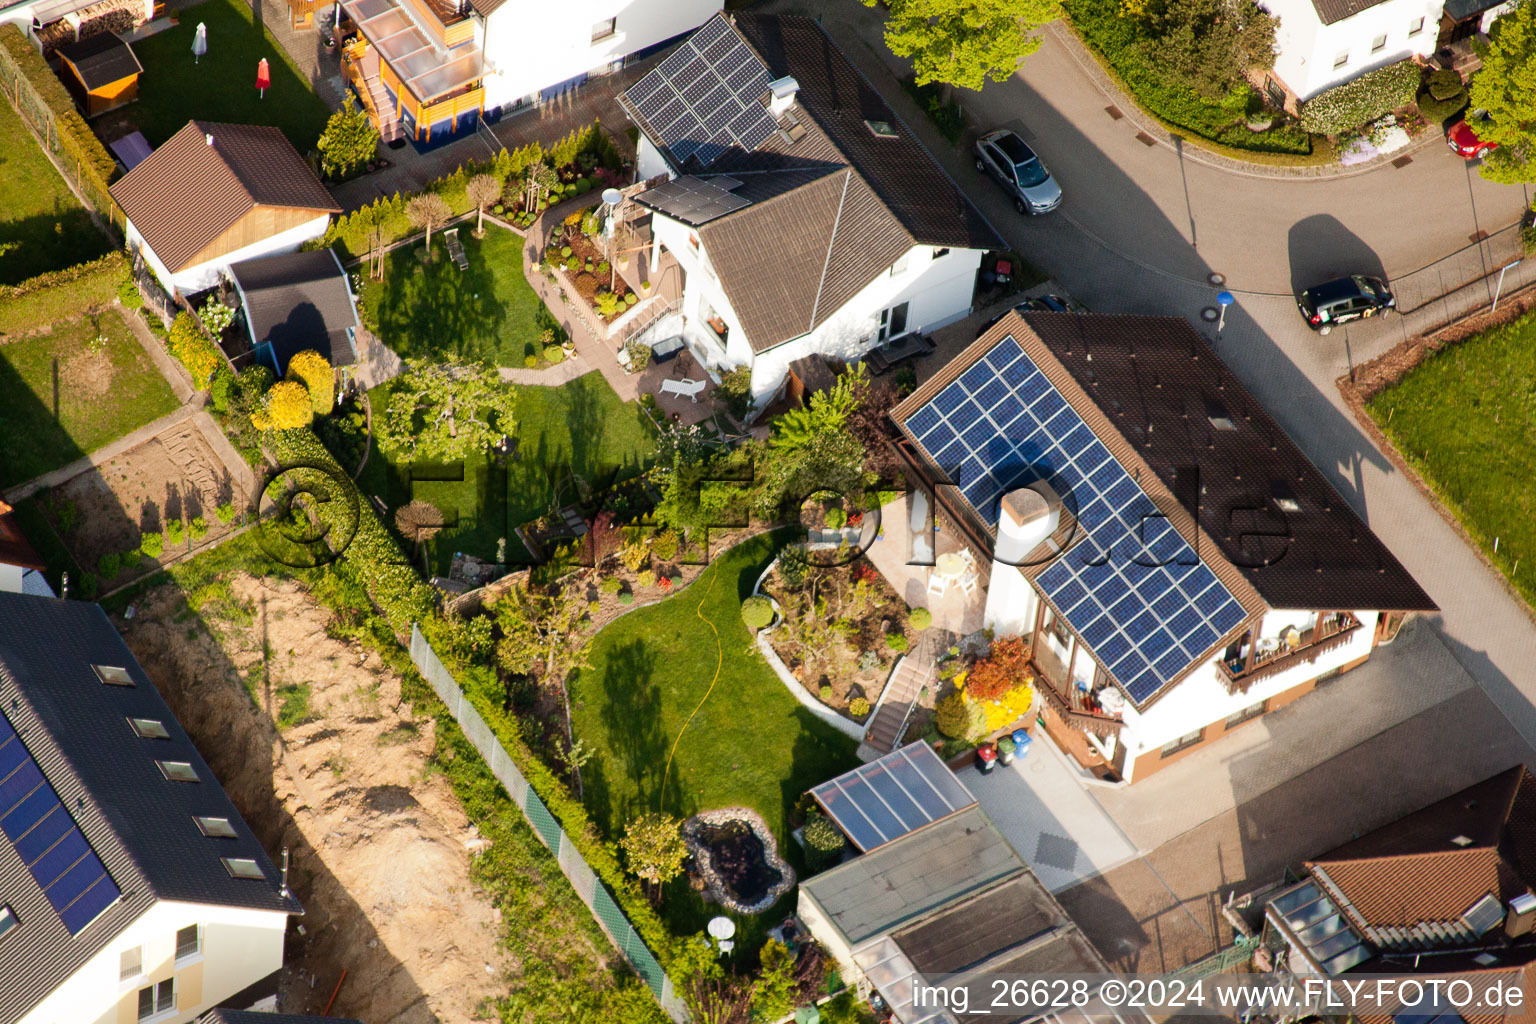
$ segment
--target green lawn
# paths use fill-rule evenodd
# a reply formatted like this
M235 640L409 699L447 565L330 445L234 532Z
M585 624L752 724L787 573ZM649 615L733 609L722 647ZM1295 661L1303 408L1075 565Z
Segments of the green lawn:
M11 141L0 151L0 285L15 283L35 275L94 259L109 250L108 239L96 228L84 207L77 201L7 101L0 101L0 137Z
M1409 463L1458 517L1462 525L1529 602L1536 603L1536 442L1536 318L1531 314L1436 353L1369 402L1368 409Z
M435 504L458 523L431 541L433 562L439 572L445 572L455 550L490 559L495 557L499 537L508 537L508 558L521 561L526 557L511 530L547 512L555 503L570 504L577 498L573 475L597 487L633 476L649 465L655 455L654 432L638 404L621 402L601 374L593 372L558 387L506 385L517 394L515 413L519 458L502 468L484 458L464 461L461 480L416 480L413 495L406 464L395 465L375 450L360 481L363 491L381 496L390 508L400 507L415 497ZM387 400L388 382L369 393L376 416ZM430 467L428 474L443 477L442 467Z
M544 328L553 328L561 339L564 335L523 275L522 238L507 230L490 227L484 240L474 240L467 225L459 230L469 262L469 269L461 272L448 257L440 233L433 233L433 262L422 264L419 244L394 250L387 259L382 282L365 281L361 301L377 322L377 335L402 358L441 358L453 356L494 366L524 368L526 355L534 352Z
M107 123L129 122L144 134L152 146L158 146L194 118L218 122L267 125L281 128L302 155L313 149L331 111L313 91L308 81L267 29L255 25L251 5L243 0L209 0L177 11L179 25L133 44L145 72L140 79L138 101L102 118ZM197 24L207 25L208 52L196 63L191 48ZM268 59L272 85L262 99L255 87L258 63L264 58ZM306 45L316 38L305 35Z
M53 333L0 344L0 435L6 439L4 456L0 458L0 487L10 486L66 464L151 421L175 410L178 404L170 388L118 315L110 313L59 326ZM98 362L87 350L99 332L108 339Z
M575 732L595 753L582 772L586 801L599 828L616 838L628 820L659 808L682 817L704 810L744 805L760 812L778 837L781 852L797 863L800 850L788 833L785 819L796 800L810 787L857 765L854 742L818 720L797 702L758 654L740 617L740 606L773 553L775 538L764 534L721 555L699 579L672 598L622 617L599 632L591 647L590 666L575 675L570 692ZM662 911L678 928L698 930L711 911L684 885L670 886ZM678 744L670 773L663 778L674 740ZM684 730L684 724L708 692L708 697Z

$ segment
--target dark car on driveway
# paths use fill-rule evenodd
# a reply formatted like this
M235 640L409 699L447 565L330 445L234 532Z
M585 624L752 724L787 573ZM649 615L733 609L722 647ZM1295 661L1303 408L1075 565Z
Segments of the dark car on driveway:
M1298 308L1310 327L1322 334L1328 334L1334 325L1384 313L1395 307L1395 298L1384 279L1360 275L1351 275L1306 289L1297 296Z
M975 148L977 169L994 177L1009 195L1019 213L1040 214L1055 210L1062 202L1062 190L1034 151L1014 132L1005 129L991 132L978 139Z

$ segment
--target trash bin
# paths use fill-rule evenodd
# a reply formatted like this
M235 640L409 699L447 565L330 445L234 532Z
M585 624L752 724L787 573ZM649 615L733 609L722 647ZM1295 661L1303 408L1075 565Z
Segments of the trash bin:
M977 748L975 758L976 767L979 773L988 775L994 768L997 761L997 752L993 744L985 743Z
M1026 730L1021 728L1014 731L1011 735L1015 745L1015 758L1022 760L1027 756L1033 739Z

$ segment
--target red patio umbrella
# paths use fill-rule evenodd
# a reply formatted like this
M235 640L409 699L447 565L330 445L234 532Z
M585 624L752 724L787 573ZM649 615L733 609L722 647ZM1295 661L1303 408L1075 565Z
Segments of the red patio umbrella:
M256 86L260 92L260 98L264 98L264 92L270 85L270 73L267 59L263 58L260 62L257 71Z

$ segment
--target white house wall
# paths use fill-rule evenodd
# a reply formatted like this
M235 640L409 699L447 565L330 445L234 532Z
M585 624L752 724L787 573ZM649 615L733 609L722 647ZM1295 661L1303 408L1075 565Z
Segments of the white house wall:
M1279 20L1276 36L1277 53L1274 74L1304 100L1369 71L1416 55L1426 57L1435 51L1443 5L1435 0L1388 0L1332 25L1322 25L1310 0L1260 0ZM1370 52L1375 39L1385 34L1387 43L1380 52ZM1347 51L1350 60L1340 68L1334 68L1336 56ZM1408 35L1415 19L1424 18L1421 30L1412 36Z
M1371 653L1377 611L1354 611L1361 624L1345 643L1326 651L1309 664L1305 662L1262 679L1244 693L1229 693L1219 666L1220 651L1205 664L1197 668L1151 706L1140 713L1128 704L1122 716L1125 726L1118 738L1128 747L1125 759L1126 772L1130 772L1136 757L1161 748L1176 739L1231 716ZM1288 625L1311 625L1312 611L1273 610L1267 613L1259 632L1260 637L1279 637Z
M539 91L586 73L604 73L614 68L625 56L699 27L722 6L719 0L567 0L548 4L507 2L477 25L477 38L483 50L487 72L485 107L488 111L531 98ZM615 34L594 42L591 37L594 24L615 17Z
M140 251L149 267L164 287L173 293L191 294L214 286L232 263L254 258L298 251L305 242L323 235L329 225L330 214L322 213L309 221L206 262L186 268L173 274L147 244L132 222L128 220L126 233L128 249Z
M665 160L647 135L642 132L637 143L636 172L636 181L646 181L662 175L671 176L671 171Z
M177 978L177 1012L163 1018L152 1018L159 1024L184 1024L282 967L286 913L161 901L150 908L21 1020L19 1024L134 1024L138 990L171 977ZM175 961L176 931L193 924L202 926L201 951L179 963ZM120 981L122 953L142 946L142 975ZM200 987L196 1003L182 998ZM201 975L194 986L193 975Z

